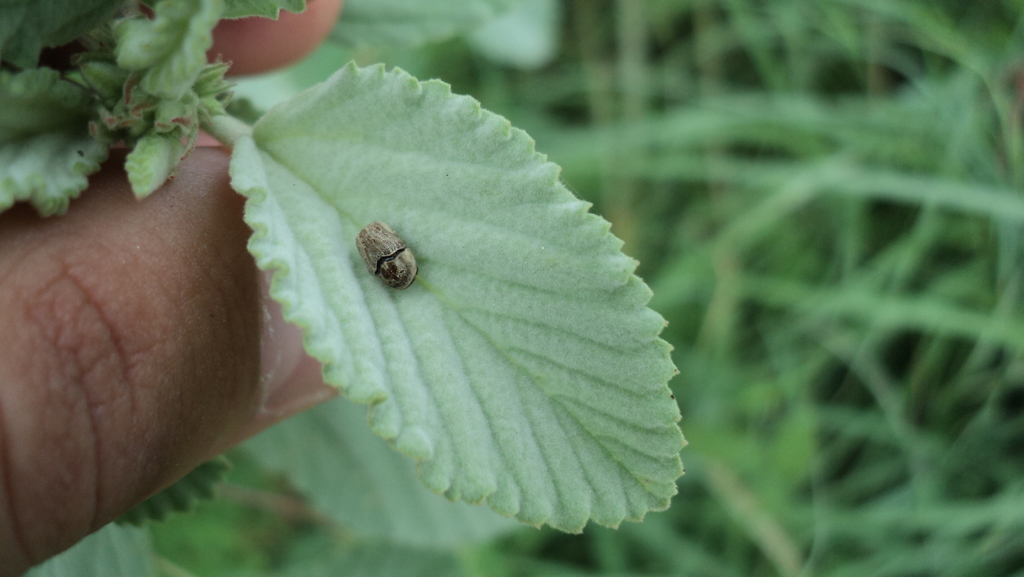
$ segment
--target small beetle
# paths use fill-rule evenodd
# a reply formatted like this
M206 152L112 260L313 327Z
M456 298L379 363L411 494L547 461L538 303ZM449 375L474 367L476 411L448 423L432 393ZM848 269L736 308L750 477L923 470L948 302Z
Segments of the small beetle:
M406 289L412 284L416 277L418 270L415 258L399 236L386 224L378 221L369 224L358 233L356 240L356 246L369 272L380 278L388 286L398 290Z

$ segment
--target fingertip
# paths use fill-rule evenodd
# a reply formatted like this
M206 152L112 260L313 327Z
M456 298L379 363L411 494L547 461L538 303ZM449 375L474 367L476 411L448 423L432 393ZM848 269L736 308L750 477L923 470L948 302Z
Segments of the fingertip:
M245 246L250 233L242 218L242 199L229 188L226 153L200 148L182 162L178 177L141 202L135 199L122 169L123 151L116 151L67 214L57 219L41 219L24 210L0 214L0 445L0 575L54 555L207 459L209 449L237 435L259 411L261 401L258 272ZM21 552L12 548L10 535L18 536Z
M293 63L305 57L318 47L329 35L341 11L343 0L307 0L307 10L299 14L281 11L278 20L257 17L221 21L214 31L214 42L207 55L210 62L219 59L232 63L230 75L247 75L270 71Z
M263 271L260 276L262 300L261 371L262 397L259 409L248 424L239 431L236 436L218 450L218 454L286 418L334 398L340 390L323 382L322 365L304 351L302 329L286 321L280 304L270 296L270 285L273 273Z

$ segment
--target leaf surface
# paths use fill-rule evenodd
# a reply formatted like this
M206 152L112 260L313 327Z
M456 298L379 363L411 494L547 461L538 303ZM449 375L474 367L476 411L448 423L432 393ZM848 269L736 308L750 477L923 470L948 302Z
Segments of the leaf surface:
M144 198L156 190L173 174L185 151L185 146L180 139L165 135L153 134L147 134L141 138L126 159L125 168L134 193L139 198Z
M332 35L333 39L346 44L364 46L404 46L413 47L432 41L442 40L463 32L478 28L517 4L521 0L454 0L425 2L421 0L348 0Z
M24 577L157 577L158 573L154 553L147 533L144 529L122 526L111 523L102 528L63 553L30 570Z
M87 175L99 169L100 163L107 157L108 147L89 137L88 126L91 104L88 94L78 86L61 80L59 73L53 69L39 68L17 73L0 71L0 151L0 212L18 201L29 201L44 216L64 213L70 200L88 185Z
M392 450L366 427L364 409L344 399L337 399L291 418L250 440L246 446L264 466L288 473L290 481L306 494L316 509L330 516L356 535L385 540L398 544L426 547L444 547L485 540L518 525L484 508L462 503L450 503L427 490L416 478L412 461Z
M22 1L2 0L0 4L0 59L25 69L36 66L40 51L43 47L63 44L85 34L108 19L124 3L120 0L42 0Z
M222 455L201 464L173 484L135 506L115 521L121 524L141 525L147 520L164 520L171 511L183 512L192 509L196 502L213 498L216 485L223 481L231 466L227 458Z
M234 19L255 16L277 19L280 11L285 10L295 13L302 13L306 7L306 0L225 0L225 8L221 18Z
M446 83L420 82L402 71L347 66L324 83L271 110L235 148L231 168L234 188L248 197L245 219L255 231L249 247L261 268L275 271L271 294L283 305L286 318L303 328L307 352L324 364L324 377L357 402L371 404L370 428L418 462L418 475L430 490L473 503L486 500L494 510L532 524L579 532L589 518L609 526L667 507L682 469L678 454L684 443L676 422L680 415L666 383L676 372L669 357L670 346L658 337L665 321L646 306L652 293L633 273L636 262L623 254L606 221L594 215L559 182L559 168L534 151L532 139L468 97L452 95ZM375 219L388 223L417 257L420 276L408 290L393 291L367 272L353 243L358 232Z
M497 63L522 69L537 69L553 61L558 56L559 38L561 30L561 4L555 0L522 0L518 5L466 36L469 44L475 51Z
M123 21L115 29L117 40L117 64L126 69L144 72L140 85L146 92L165 98L179 99L190 89L206 64L206 51L212 46L212 31L224 9L223 0L163 0L155 5L153 19L136 18Z

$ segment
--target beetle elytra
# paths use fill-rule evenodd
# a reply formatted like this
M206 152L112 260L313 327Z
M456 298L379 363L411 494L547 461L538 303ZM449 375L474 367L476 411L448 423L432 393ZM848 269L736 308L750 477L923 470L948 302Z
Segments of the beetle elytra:
M418 271L415 257L402 240L387 224L375 220L359 232L356 239L356 246L369 272L382 280L387 286L400 290L408 288L415 279Z

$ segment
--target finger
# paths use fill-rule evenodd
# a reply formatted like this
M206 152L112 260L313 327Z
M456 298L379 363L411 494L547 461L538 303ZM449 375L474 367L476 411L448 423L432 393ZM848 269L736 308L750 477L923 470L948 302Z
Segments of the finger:
M106 165L64 217L41 219L22 207L0 214L0 560L0 576L12 575L70 546L252 430L254 421L268 423L323 398L302 390L293 397L267 390L301 374L302 354L283 355L276 375L261 379L261 326L263 319L259 275L245 245L250 234L241 217L242 199L229 188L224 151L200 148L181 164L177 178L142 202L133 199L119 157ZM281 410L272 408L274 398L284 399Z
M331 399L339 394L338 389L323 382L321 364L307 355L302 343L302 334L300 329L284 320L281 305L269 296L270 273L261 273L260 278L262 301L261 374L262 392L262 401L259 409L252 419L222 446L216 448L210 456L218 454L278 422L315 405Z
M262 18L248 18L236 20L223 20L214 31L214 43L208 54L208 60L213 61L219 58L232 64L230 71L231 75L245 75L269 71L296 62L310 53L326 39L339 16L342 6L342 0L307 0L307 10L299 15L281 10L278 21Z

